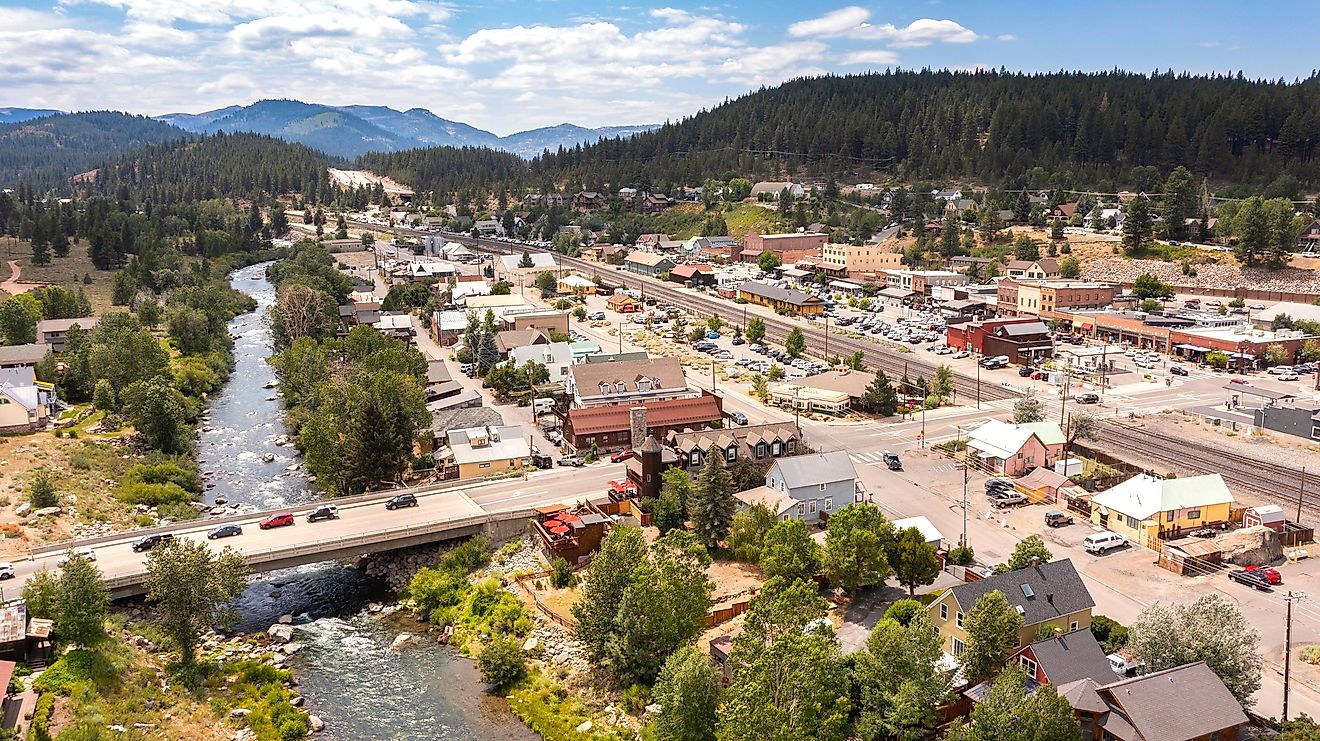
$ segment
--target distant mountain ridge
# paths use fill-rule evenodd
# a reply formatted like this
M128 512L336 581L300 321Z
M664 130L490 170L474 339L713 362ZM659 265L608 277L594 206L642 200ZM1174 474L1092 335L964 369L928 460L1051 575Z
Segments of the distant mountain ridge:
M69 177L95 167L107 159L153 144L189 138L190 134L179 128L155 119L112 111L91 111L78 113L43 112L0 125L0 185L7 188L25 181L39 188L56 187L67 182ZM31 109L3 109L28 113L36 113Z
M0 109L0 124L17 123L52 115L63 113L63 111L51 109L34 109L15 107L5 107Z
M353 157L372 151L391 151L438 146L484 146L532 158L547 149L553 152L559 148L592 143L604 138L632 135L656 129L659 125L643 125L588 128L566 123L512 134L502 137L464 123L444 119L425 109L417 108L401 111L382 106L331 106L291 100L262 100L247 106L233 106L196 114L176 113L157 116L159 120L195 133L244 131L264 134L307 145L336 156Z

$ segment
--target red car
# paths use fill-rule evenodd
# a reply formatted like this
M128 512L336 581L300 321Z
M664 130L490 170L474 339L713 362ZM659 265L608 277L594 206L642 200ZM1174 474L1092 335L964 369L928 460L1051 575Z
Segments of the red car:
M1249 565L1243 568L1246 571L1259 571L1265 577L1269 584L1274 585L1278 585L1282 583L1282 578L1280 573L1272 567L1256 565Z
M259 528L263 530L277 527L290 526L294 525L294 518L292 513L280 513L272 514L263 519L259 523Z
M629 459L633 457L634 453L633 449L624 449L626 450L621 450L614 453L610 456L610 461L613 463L621 462Z
M1234 378L1229 381L1229 383L1234 384L1249 385L1249 382L1247 380L1239 378Z

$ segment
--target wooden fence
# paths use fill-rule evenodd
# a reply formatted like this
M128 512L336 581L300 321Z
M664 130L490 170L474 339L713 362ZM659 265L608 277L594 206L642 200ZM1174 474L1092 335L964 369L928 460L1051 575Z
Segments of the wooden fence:
M744 613L748 609L749 601L745 600L744 601L736 602L726 607L711 610L706 617L706 622L708 626L713 627L728 621Z

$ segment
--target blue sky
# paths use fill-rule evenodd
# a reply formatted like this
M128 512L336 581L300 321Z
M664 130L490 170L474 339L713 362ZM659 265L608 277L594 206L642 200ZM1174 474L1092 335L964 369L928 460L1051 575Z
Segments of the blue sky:
M891 68L1000 68L1029 71L1126 69L1140 71L1237 72L1253 77L1294 79L1308 76L1316 62L1305 53L1308 25L1280 19L1314 19L1314 3L1286 0L1263 5L1236 1L1067 3L964 1L857 3L759 1L638 3L573 0L481 0L454 2L426 0L0 0L0 105L80 110L110 108L140 113L192 112L265 98L288 97L312 102L419 107L502 134L566 121L593 126L674 120L752 89L800 76Z

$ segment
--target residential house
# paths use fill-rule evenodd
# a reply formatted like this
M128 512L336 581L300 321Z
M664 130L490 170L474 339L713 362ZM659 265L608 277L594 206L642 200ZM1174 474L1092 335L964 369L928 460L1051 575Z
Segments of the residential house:
M1022 475L1039 466L1051 467L1061 457L1066 438L1056 423L1048 422L1039 422L1016 424L991 419L970 433L967 448L976 454L990 471L1010 476Z
M583 407L618 405L630 406L668 399L696 397L697 393L688 388L682 366L677 357L662 357L604 363L587 363L575 365L570 369L568 392L573 397L573 407Z
M1296 247L1305 252L1314 252L1320 249L1320 218L1316 218L1311 221L1302 231L1297 237Z
M574 361L573 351L568 342L552 342L547 344L540 344L516 347L509 351L509 358L514 361L515 367L521 367L532 361L542 364L548 369L548 383L567 383L569 370Z
M381 304L377 301L368 301L342 305L337 308L341 324L345 332L351 327L361 325L375 326L380 320L381 314Z
M449 347L459 342L465 332L468 320L466 312L454 310L436 311L432 313L431 331L433 340L442 347Z
M561 333L567 335L569 331L569 312L564 310L529 307L509 307L498 313L503 329L521 330L526 329L538 329L548 333Z
M1085 679L1060 687L1060 694L1069 700L1080 719L1083 741L1237 741L1248 738L1246 730L1249 720L1241 706L1219 677L1202 661L1094 687Z
M450 302L456 305L466 305L466 299L470 296L486 296L491 295L492 284L484 280L476 281L459 281L449 288L449 294Z
M653 233L639 235L634 245L639 249L644 249L653 251L659 249L661 243L670 239L670 236L666 234Z
M1142 473L1092 497L1091 522L1099 526L1124 535L1138 544L1154 543L1156 539L1175 538L1188 530L1221 526L1229 522L1235 499L1220 474L1215 474L1169 479L1158 478Z
M517 330L505 330L496 333L495 339L497 348L502 358L507 358L512 351L519 348L545 346L551 343L548 333L535 328Z
M644 310L644 305L641 300L627 293L617 293L610 296L607 300L606 305L608 309L620 313L637 313Z
M735 497L744 508L763 503L779 520L798 519L808 523L816 523L828 518L834 509L855 502L857 495L857 473L846 451L834 451L827 453L812 453L777 459L767 473L764 486L736 493Z
M674 268L675 264L670 258L662 254L640 250L634 250L627 255L624 260L625 269L631 272L648 276L657 277L669 272Z
M1006 277L1020 279L1039 279L1058 278L1060 274L1059 262L1051 258L1044 258L1037 260L1012 260L1005 267Z
M603 194L595 191L584 191L579 192L573 196L573 207L577 209L588 210L599 209L605 207L607 199Z
M412 283L441 279L456 276L459 272L458 267L453 263L442 261L421 261L417 262L409 262L396 267L390 273L391 277Z
M604 405L570 408L565 417L564 438L567 445L577 451L584 452L594 448L599 452L608 452L635 447L634 437L653 436L660 439L675 431L704 430L722 419L722 397L708 392L699 392L685 396L665 398L634 406L628 404ZM570 370L570 376L581 368L597 368L603 364L578 364Z
M677 455L677 465L694 477L704 464L709 450L714 447L721 451L720 461L726 467L741 459L767 461L798 453L799 434L794 425L786 423L773 423L760 425L737 426L694 432L673 432L664 441Z
M434 401L453 397L461 394L464 388L461 384L453 379L445 362L441 360L433 360L428 362L428 366L425 390L425 398L428 403Z
M1077 203L1064 203L1056 206L1048 210L1046 215L1048 219L1060 219L1066 221L1070 221L1076 211Z
M445 447L448 443L449 431L491 426L498 427L505 425L503 419L499 412L483 405L483 401L480 395L473 391L476 397L476 404L469 406L448 406L443 403L428 403L427 408L431 415L431 439L422 443L423 452L428 452ZM456 467L451 475L458 476Z
M1039 685L1051 684L1057 688L1084 679L1090 679L1100 685L1109 684L1119 679L1102 648L1088 627L1066 632L1063 627L1055 626L1054 635L1032 642L1010 657L1008 663L1017 664L1023 668L1029 679Z
M507 294L496 294L469 296L465 297L465 304L468 311L475 312L479 319L484 318L486 310L491 310L497 319L502 319L506 312L531 307L524 296L515 292Z
M751 303L770 307L778 313L801 315L821 314L824 310L825 303L820 297L808 294L799 290L782 288L778 286L754 281L745 281L737 288L737 297Z
M68 331L73 327L77 326L84 331L89 332L99 324L99 317L86 317L63 319L48 319L38 321L36 327L38 343L45 343L55 352L64 352L66 348L65 343Z
M39 343L31 344L4 346L0 346L0 369L9 368L34 368L51 350L49 345Z
M925 515L918 515L911 517L897 519L892 521L896 533L901 533L909 529L916 529L925 543L938 550L945 548L943 535Z
M675 266L669 273L669 279L674 282L696 286L708 286L715 284L715 275L714 270L711 266L698 264L684 264Z
M940 636L944 652L956 657L965 650L967 638L965 617L980 598L998 590L1024 619L1014 651L1034 643L1039 628L1058 628L1069 632L1089 628L1095 603L1070 560L1063 560L1037 564L1003 574L994 574L979 580L954 586L941 594L927 608L932 622Z
M437 452L436 458L446 467L457 467L459 479L465 479L519 471L530 465L531 452L529 438L518 425L504 426L485 426L447 431L448 445Z
M751 198L759 200L778 200L786 190L794 198L802 198L805 194L805 190L802 184L786 181L762 181L754 184L750 193Z
M1083 219L1083 227L1090 229L1108 229L1111 218L1114 224L1113 229L1121 229L1126 219L1126 214L1122 209L1116 208L1104 208L1099 211L1098 217L1094 211L1086 215Z
M375 323L371 325L380 333L411 344L415 330L412 323L412 315L408 312L381 312Z
M979 275L984 271L986 265L999 262L996 258L982 257L976 257L964 255L950 257L949 264L949 268L954 271L966 273L970 269L975 268Z
M665 210L675 202L664 194L649 194L641 202L641 209L644 213L653 214Z
M571 274L558 279L556 285L556 291L561 294L579 296L594 295L596 291L596 286L595 282L584 276L577 274Z
M43 428L48 421L51 392L48 387L44 388L36 382L20 385L5 379L0 385L0 433L38 430Z

